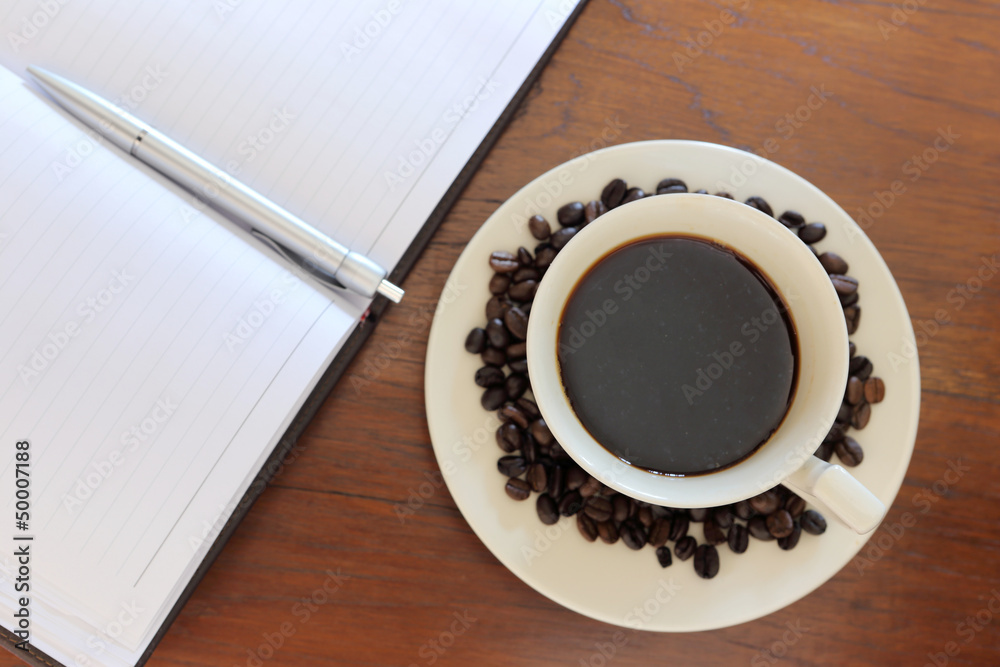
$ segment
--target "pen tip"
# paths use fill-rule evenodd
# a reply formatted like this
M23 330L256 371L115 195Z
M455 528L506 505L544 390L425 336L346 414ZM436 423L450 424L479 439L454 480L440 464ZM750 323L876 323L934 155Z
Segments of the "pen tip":
M400 303L405 291L388 281L383 279L380 283L377 289L378 293L386 297L394 303Z

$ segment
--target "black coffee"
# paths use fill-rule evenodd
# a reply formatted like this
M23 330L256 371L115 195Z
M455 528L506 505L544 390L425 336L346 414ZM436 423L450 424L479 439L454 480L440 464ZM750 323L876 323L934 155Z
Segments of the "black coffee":
M673 235L650 237L616 249L597 262L579 281L562 312L558 354L564 388L581 422L598 442L624 461L641 468L670 475L695 475L725 468L749 456L778 428L790 404L797 372L797 346L795 333L781 298L756 267L739 254L707 239Z

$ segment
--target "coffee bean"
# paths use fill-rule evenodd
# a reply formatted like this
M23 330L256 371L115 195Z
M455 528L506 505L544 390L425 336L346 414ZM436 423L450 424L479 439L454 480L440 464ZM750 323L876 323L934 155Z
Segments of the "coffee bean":
M814 455L824 461L829 462L834 450L834 443L824 441L817 449Z
M863 450L859 443L854 439L848 436L836 444L835 451L841 463L846 466L850 467L854 467L858 465L862 462L864 457Z
M727 529L733 524L733 515L728 506L716 508L711 512L711 520L722 529Z
M804 217L799 213L792 210L788 210L781 214L777 219L787 227L792 228L797 228L802 226L806 223Z
M476 371L474 378L475 383L479 386L485 388L498 385L504 383L504 372L495 366L484 366Z
M521 308L515 306L508 310L504 317L502 322L505 326L504 332L513 335L514 338L523 341L527 336L528 317ZM490 334L490 342L499 348L494 339ZM535 281L527 281L533 284ZM487 330L489 334L489 324ZM508 337L508 345L510 341Z
M590 477L577 489L584 498L588 498L598 493L601 489L602 485L596 478Z
M487 303L485 311L486 312L487 320L502 318L504 314L513 304L504 296L497 295L492 297Z
M850 424L856 429L861 430L865 428L870 420L871 412L871 406L867 403L862 403L856 407Z
M538 269L543 270L549 266L557 253L557 250L550 245L546 245L546 247L540 249L536 249L535 265Z
M522 429L527 427L529 423L527 417L516 405L509 404L500 409L499 416L502 421L509 421L515 424Z
M707 518L708 512L708 508L692 508L688 510L688 515L691 522L703 522Z
M486 330L487 336L491 345L496 348L505 348L510 342L510 334L504 324L502 319L498 318L494 318L487 323Z
M470 331L465 341L465 348L467 352L474 354L480 354L486 349L487 339L485 329L477 327Z
M838 295L845 296L853 294L858 290L859 283L854 277L838 274L834 274L830 275L830 279Z
M509 477L518 477L526 472L527 466L523 458L518 456L504 456L499 459L497 463L499 472Z
M577 527L581 535L589 542L594 542L598 536L597 524L593 521L594 520L581 511L576 514L576 519Z
M586 500L583 511L596 521L600 522L609 520L612 515L612 503L607 499L596 495L592 495Z
M542 492L546 489L548 480L545 466L541 462L536 462L529 467L527 473L527 480L532 490L538 493Z
M557 251L563 248L572 238L577 232L577 227L566 227L553 234L551 241L552 247Z
M481 359L485 364L494 366L501 367L506 363L506 355L503 350L500 350L496 348L488 348L482 352Z
M827 230L823 223L814 222L806 224L798 229L800 239L807 244L811 245L820 241L826 236Z
M868 379L872 372L873 368L872 362L866 357L861 355L852 358L849 363L849 375L855 376L863 381Z
M559 513L557 505L554 499L546 493L539 495L536 504L536 510L540 521L546 525L553 525L559 520Z
M575 227L581 224L584 220L584 205L580 202L571 202L558 209L557 218L561 226L566 227Z
M518 248L517 253L517 258L521 268L529 267L533 266L533 258L530 252L523 246Z
M853 412L853 408L851 404L845 400L842 403L836 418L836 422L845 424L849 422Z
M539 419L531 424L530 431L535 440L540 444L547 445L551 444L555 440L544 419Z
M534 401L526 398L521 398L516 403L518 406L526 416L533 421L539 417L540 413L537 406Z
M548 478L548 483L546 492L554 498L561 498L565 490L565 484L566 468L558 465L552 468Z
M793 531L794 521L791 515L787 510L779 509L767 516L767 527L772 536L779 539L788 536Z
M646 196L645 192L641 188L635 187L628 189L621 203L623 205L642 198Z
M687 535L676 542L674 550L674 554L680 561L685 561L693 556L697 547L697 543L694 537Z
M515 478L510 478L505 485L505 490L508 496L515 500L525 500L530 496L531 490L527 482L521 479Z
M521 448L521 452L527 463L532 464L539 458L539 447L530 434L526 434L523 439L523 442Z
M673 541L678 541L686 536L689 528L689 518L681 512L676 512L671 519L669 539Z
M748 521L747 526L749 534L755 538L764 541L769 541L774 539L769 530L767 524L767 518L763 515L758 515L753 517Z
M794 519L800 516L804 513L806 506L806 501L800 497L794 494L792 494L786 499L784 507L791 515Z
M730 548L734 553L741 554L747 550L749 542L749 531L745 525L736 523L729 529L728 538L728 544Z
M713 545L720 544L726 541L727 537L726 532L711 519L704 522L703 526L705 541L708 543Z
M708 544L698 546L694 554L694 568L697 575L705 579L710 579L716 576L719 570L719 558L718 553L715 547Z
M528 365L526 359L518 359L516 360L508 360L508 366L512 372L522 374L527 374L528 370Z
M588 224L605 213L609 210L601 200L593 200L585 206L584 213L584 225Z
M850 377L846 387L845 398L848 404L852 405L856 405L864 399L864 383L856 377Z
M613 544L617 542L619 538L619 530L612 521L604 521L600 522L597 522L598 535L602 541L607 544Z
M572 490L565 493L560 500L559 505L559 511L562 516L572 516L579 512L583 505L583 500L578 491Z
M615 178L604 187L601 196L601 200L608 210L615 208L619 205L624 197L627 187L625 181L619 178Z
M835 442L842 438L847 427L843 425L835 423L831 428L827 435L824 439L824 441Z
M620 523L630 516L630 500L628 497L618 494L612 500L613 509L612 514L612 518L616 523Z
M507 290L511 283L511 278L510 274L503 274L495 273L490 280L489 285L489 291L494 295L501 295Z
M788 535L778 539L778 546L783 550L787 551L795 548L799 541L802 530L799 524L795 523L793 526L792 532Z
M674 511L672 508L665 507L658 505L651 505L650 507L654 520L664 518L669 520L672 516Z
M628 519L622 523L619 531L622 540L628 548L638 550L645 546L647 539L645 529L639 522L634 519Z
M532 301L538 288L538 281L531 279L513 283L508 291L509 297L515 301L525 302Z
M647 505L640 505L636 513L636 518L643 526L647 528L651 526L654 520L651 508Z
M654 547L661 547L668 541L670 532L670 520L661 518L655 520L649 531L649 544Z
M566 485L567 489L574 490L579 489L590 477L583 469L577 466L572 466L567 473Z
M872 377L864 382L864 394L865 398L869 403L874 404L883 402L885 394L885 385L883 379L876 377Z
M679 193L686 193L688 190L686 183L679 179L673 178L667 178L660 181L657 185L655 190L657 195Z
M512 284L520 283L529 280L538 281L541 277L541 272L533 266L522 267L510 275ZM524 301L526 299L518 299L515 297L511 296L512 299Z
M849 359L850 359L854 357L856 353L856 348L857 350L855 343L851 342L849 342Z
M540 215L534 215L528 220L529 230L533 237L543 241L549 238L551 231L550 225L544 217Z
M840 256L832 252L827 251L819 255L818 259L828 274L843 275L848 272L848 263Z
M482 407L488 411L493 411L499 409L502 404L506 401L506 392L503 386L495 386L486 389L482 395L481 400Z
M491 267L498 273L511 273L517 270L520 266L515 255L506 251L494 251L491 255L489 261Z
M842 306L843 307L855 305L859 300L859 293L860 292L856 291L852 293L847 295L842 295L838 294L838 298Z
M741 500L733 505L733 513L739 518L743 520L749 520L752 515L753 517L754 511L748 500Z
M496 440L499 447L505 452L510 453L520 449L524 443L522 432L516 425L511 422L506 422L496 429Z
M773 217L773 211L770 205L763 198L756 196L750 196L744 203L763 212Z
M733 200L735 199L732 194L722 191L723 192L718 192L714 193L714 197L715 196L728 199Z
M694 191L694 194L703 194L707 195L708 193L709 192L705 189L704 188Z
M849 335L856 332L860 323L861 309L857 306L849 306L844 308L844 314L847 330Z
M770 514L780 507L780 500L774 490L769 490L749 499L749 503L754 510L761 514Z
M661 546L655 550L656 556L661 567L666 568L672 564L672 558L670 549L666 546Z
M819 513L814 510L806 510L800 519L800 523L802 530L813 535L818 535L822 534L826 531L827 525L825 518Z
M524 359L526 356L526 343L522 341L518 343L514 343L507 347L506 352L506 357L511 360Z

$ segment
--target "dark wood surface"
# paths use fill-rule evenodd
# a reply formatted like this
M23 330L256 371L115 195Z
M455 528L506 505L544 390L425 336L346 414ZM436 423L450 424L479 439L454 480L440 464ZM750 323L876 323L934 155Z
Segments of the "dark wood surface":
M450 270L473 233L499 204L536 175L586 150L611 118L628 125L613 143L660 138L698 139L758 151L770 137L782 137L774 160L816 184L854 216L897 179L906 179L906 190L867 230L897 279L916 328L943 312L951 319L921 342L922 407L915 455L887 521L894 522L960 458L969 468L863 577L850 565L810 596L761 620L717 631L682 635L630 632L608 664L774 664L773 646L787 664L935 664L995 664L1000 664L1000 288L998 275L958 300L951 291L975 278L983 257L1000 257L1000 167L1000 6L989 2L677 2L592 0L404 284L408 297L385 316L300 442L298 454L263 493L156 651L149 665L397 665L602 664L598 644L615 642L617 628L574 614L535 592L502 566L477 539L442 486L411 521L400 523L393 508L437 471L425 420L423 378L429 318ZM372 384L357 392L349 381L405 334L400 353ZM912 181L903 169L948 127L958 138ZM833 95L789 136L783 120L806 102L814 86ZM476 619L441 655L430 644L449 633L456 613ZM807 631L781 647L789 622ZM331 592L326 604L301 605L302 598L324 599L324 583ZM689 47L701 36L703 53ZM282 646L269 652L266 637Z

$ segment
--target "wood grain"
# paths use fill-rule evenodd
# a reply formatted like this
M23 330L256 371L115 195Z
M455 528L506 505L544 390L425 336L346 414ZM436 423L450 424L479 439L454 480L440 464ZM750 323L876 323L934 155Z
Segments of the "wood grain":
M300 443L301 453L266 489L151 659L154 666L211 665L282 665L432 665L559 664L600 664L598 644L619 641L611 664L774 664L767 652L795 622L808 630L772 660L801 665L923 665L953 641L960 650L947 664L1000 664L1000 618L995 614L968 638L956 626L1000 594L1000 276L986 281L958 305L951 291L973 278L982 258L1000 252L1000 208L996 201L1000 159L1000 5L968 1L686 2L592 0L406 281L405 303L390 309ZM460 250L497 205L538 174L589 149L609 119L628 125L613 143L660 138L698 139L759 151L773 138L779 147L770 158L809 179L855 216L900 178L907 189L866 228L900 284L916 328L943 309L951 319L920 344L923 392L920 430L912 464L888 520L896 522L959 456L970 467L863 576L851 565L808 597L761 620L718 631L683 636L623 631L565 610L519 581L476 538L442 486L409 521L401 524L393 509L437 473L424 414L423 375L429 317ZM357 392L348 379L385 358L385 346L397 342L401 348L375 381ZM429 644L450 629L457 615L476 619L439 658ZM914 172L913 156L921 156L947 128L958 137L927 166ZM814 88L830 92L830 98L795 128L785 118L806 104ZM272 653L265 636L278 637L283 625L293 631ZM306 615L302 599L329 597ZM332 584L328 569L344 579Z

